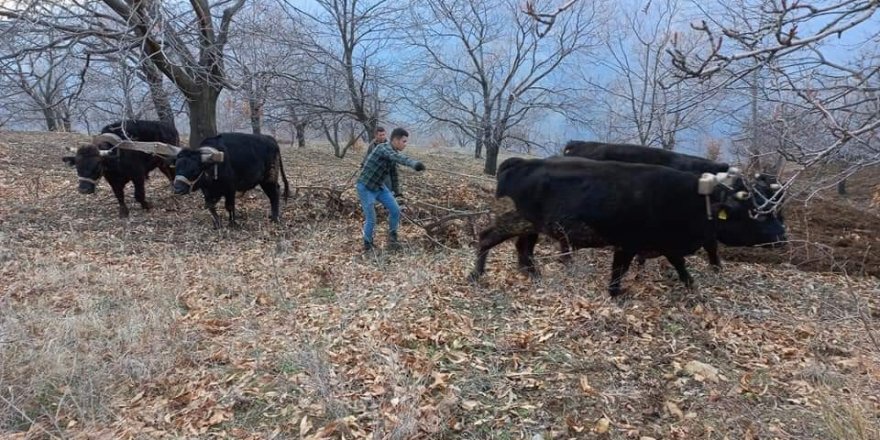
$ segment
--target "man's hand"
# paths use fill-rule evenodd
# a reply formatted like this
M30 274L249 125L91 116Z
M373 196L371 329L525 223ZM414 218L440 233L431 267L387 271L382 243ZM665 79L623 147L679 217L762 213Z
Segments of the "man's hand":
M415 171L419 171L420 172L425 170L426 169L425 165L421 162L416 162L415 166L414 167Z

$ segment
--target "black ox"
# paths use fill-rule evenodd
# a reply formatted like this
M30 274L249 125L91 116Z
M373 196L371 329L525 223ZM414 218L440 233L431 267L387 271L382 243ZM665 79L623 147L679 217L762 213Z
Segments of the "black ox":
M185 194L198 189L202 191L207 206L212 216L214 227L219 229L222 223L215 207L221 198L225 198L225 207L229 215L229 227L235 227L235 192L244 192L259 185L268 197L271 205L271 219L276 222L279 220L280 188L278 181L279 175L284 180L284 198L289 198L289 185L285 174L277 141L272 136L235 133L224 133L201 141L199 149L184 149L179 152L176 159L176 175L174 179L174 193Z
M632 144L618 144L589 141L582 141L574 140L568 142L563 149L563 156L573 156L602 161L614 161L665 166L674 169L699 175L703 173L715 173L726 172L731 167L727 164L713 161L708 159L662 149Z
M689 288L692 284L692 279L686 269L684 258L703 246L715 259L719 222L736 221L749 239L761 243L784 240L784 228L776 217L753 218L750 212L754 207L746 191L737 191L722 184L713 184L708 199L698 193L700 178L693 174L661 166L597 161L571 157L543 159L509 158L498 167L496 198L511 197L516 207L516 214L527 222L536 233L529 235L529 239L536 239L539 232L578 247L614 246L614 254L609 292L613 296L621 294L620 281L636 254L651 256L662 255L674 266L680 278ZM479 276L483 268L479 262L471 277ZM522 260L525 252L521 243L516 244Z
M151 205L145 198L145 183L151 171L157 168L172 182L174 174L164 158L139 151L119 149L105 138L97 136L92 144L80 146L76 151L76 155L62 157L64 162L76 168L79 181L78 191L83 194L91 194L95 193L97 183L103 175L111 187L118 201L120 217L128 217L129 211L124 199L124 189L128 182L133 182L135 198L144 209L150 209ZM147 142L160 142L173 145L179 145L179 136L177 131L172 125L157 121L141 120L126 120L109 124L101 129L101 134L112 134L122 139Z

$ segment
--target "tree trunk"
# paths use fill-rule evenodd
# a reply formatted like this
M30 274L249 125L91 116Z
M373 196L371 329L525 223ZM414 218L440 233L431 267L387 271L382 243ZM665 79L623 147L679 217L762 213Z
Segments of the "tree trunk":
M189 144L190 148L198 148L202 140L217 135L216 114L217 101L221 91L206 86L198 95L188 96L188 102L190 125L190 135Z
M253 134L261 134L262 130L262 111L260 103L257 98L251 98L248 101L249 105L250 120Z
M475 144L475 149L474 158L476 159L480 159L482 158L482 154L484 139L483 141L482 135L481 135L477 137Z
M55 112L57 116L56 120L60 122L61 129L65 132L72 132L72 128L71 119L68 109L62 109Z
M494 138L490 138L486 145L486 159L484 169L484 173L494 176L496 172L497 168L497 162L500 146L500 142L496 141Z
M306 123L299 123L294 126L296 134L296 138L297 144L299 148L305 148L305 137Z
M847 194L846 183L847 179L842 179L844 180L839 181L837 185L837 193L842 196L844 196Z
M50 108L45 108L42 110L48 131L53 132L58 131L54 110Z
M158 117L159 121L168 124L176 129L175 120L169 97L163 86L163 76L151 62L143 62L142 69L148 84L153 105Z

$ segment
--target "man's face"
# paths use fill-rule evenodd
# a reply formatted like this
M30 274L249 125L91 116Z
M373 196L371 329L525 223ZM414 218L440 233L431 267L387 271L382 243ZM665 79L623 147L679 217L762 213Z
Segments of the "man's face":
M377 142L378 143L382 143L386 142L387 137L386 136L386 132L384 131L380 131L376 133L376 137L375 138Z
M408 137L406 136L402 136L391 141L392 147L397 151L403 151L406 147L408 141Z

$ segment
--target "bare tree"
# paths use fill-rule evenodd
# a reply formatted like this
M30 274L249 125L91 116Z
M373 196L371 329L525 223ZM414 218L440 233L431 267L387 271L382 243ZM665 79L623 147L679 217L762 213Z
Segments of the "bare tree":
M181 2L105 0L97 1L17 1L0 3L0 16L20 21L59 35L44 44L21 49L25 51L38 52L64 45L83 44L91 51L98 53L137 50L171 81L187 99L190 123L190 146L197 146L203 138L216 134L216 104L221 91L227 86L224 52L233 18L244 5L245 0L221 1L212 4L207 0L191 0L188 5Z
M409 42L421 51L421 66L427 75L419 90L411 91L410 102L418 109L436 120L446 122L464 131L473 130L477 148L486 147L485 173L493 175L497 167L498 153L511 128L517 126L532 112L540 110L561 111L563 102L570 89L559 82L551 85L558 68L572 55L594 44L596 6L592 3L573 3L571 9L554 19L554 26L545 32L536 32L536 26L543 25L523 13L519 4L512 0L429 0L412 9ZM453 91L446 84L455 85Z
M691 38L675 30L681 15L679 0L658 0L648 3L641 9L630 3L631 9L622 11L619 23L615 23L606 43L607 55L596 62L605 69L592 69L583 71L584 81L592 86L588 91L593 96L598 89L605 97L604 104L606 111L598 118L594 108L585 109L582 113L594 132L605 133L610 140L656 146L669 150L675 149L681 132L695 127L708 120L715 113L712 107L705 104L720 91L708 81L698 84L685 84L675 75L679 72L670 64L666 51L675 41L681 49L684 45L681 40ZM598 76L598 80L586 76L590 74ZM585 103L593 105L589 99L583 99Z
M787 1L727 0L719 3L721 10L704 10L707 19L693 26L696 31L702 32L707 40L708 53L687 55L675 49L669 50L673 62L685 77L701 79L714 76L722 79L725 85L735 84L759 69L770 76L770 85L788 101L784 103L792 111L796 109L800 117L819 122L834 140L827 142L787 143L782 155L805 169L846 158L848 165L836 176L838 180L865 166L880 162L880 147L877 140L880 118L877 108L880 68L874 44L870 44L861 53L851 51L842 57L833 52L840 52L842 35L850 38L854 44L875 41L880 35L878 31L856 35L854 29L867 30L876 18L880 3L873 0L839 0L824 2L819 6ZM798 170L786 185L802 173Z
M295 54L290 42L298 40L299 34L294 23L284 19L284 12L278 4L263 2L247 5L239 14L239 26L231 33L229 46L230 68L230 75L237 86L237 94L247 103L248 115L253 133L258 134L262 132L263 121L271 101L276 95L270 91L275 83L283 82L297 67L295 63ZM286 37L278 39L279 34Z
M27 28L14 33L10 32L0 49L6 56L6 68L3 72L8 86L16 88L29 98L32 108L41 114L48 131L70 131L72 110L76 100L82 91L85 81L85 75L89 67L90 57L83 54L70 47L51 48L38 52L27 52L17 51L16 47L32 44L42 44L51 40L53 34L46 35Z
M310 59L306 64L312 66L312 71L301 71L289 78L301 83L303 88L327 90L327 80L334 83L340 78L343 82L341 86L348 96L344 103L334 99L305 100L294 103L299 108L309 107L305 113L321 114L325 121L341 121L347 118L355 120L363 126L362 132L366 134L373 133L388 103L386 73L390 69L397 54L388 50L396 35L395 18L401 9L396 0L315 0L318 12L312 13L297 8L291 18L302 23L302 29L309 31L307 41L297 42L306 57ZM329 102L343 106L329 106ZM325 72L331 72L329 79Z

